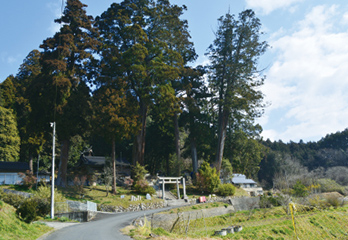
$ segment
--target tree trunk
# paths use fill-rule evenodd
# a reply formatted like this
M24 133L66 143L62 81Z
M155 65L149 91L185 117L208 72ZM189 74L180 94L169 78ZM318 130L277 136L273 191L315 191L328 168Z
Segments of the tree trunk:
M191 154L192 160L193 172L194 176L192 177L195 177L195 175L198 171L198 167L197 150L196 143L195 139L191 139L190 141L191 147Z
M116 194L116 162L115 145L115 138L113 138L112 143L112 155L113 171L113 179L112 190L112 194Z
M224 149L225 140L226 136L227 125L228 119L228 114L226 111L222 110L221 114L219 114L218 131L218 142L216 156L216 165L217 173L220 174L221 167Z
M139 113L141 116L141 128L137 136L136 136L133 148L133 164L134 166L136 162L140 162L138 163L143 166L144 164L145 143L146 127L146 121L148 108L147 107L144 103L141 103L140 106Z
M174 114L174 125L175 145L175 149L177 160L177 164L178 176L180 176L181 172L181 166L180 161L181 157L180 148L180 139L179 132L178 115L176 111Z
M69 154L69 140L64 140L62 141L61 152L60 161L58 174L57 181L57 185L62 187L66 187L67 185L67 166Z
M29 164L29 170L31 174L35 173L33 171L33 159L32 155L30 155Z

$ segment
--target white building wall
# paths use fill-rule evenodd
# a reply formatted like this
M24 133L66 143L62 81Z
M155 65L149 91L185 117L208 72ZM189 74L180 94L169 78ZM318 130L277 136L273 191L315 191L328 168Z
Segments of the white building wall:
M0 173L0 185L5 185L5 184L7 185L20 184L22 180L21 176L20 178L18 174L19 173Z

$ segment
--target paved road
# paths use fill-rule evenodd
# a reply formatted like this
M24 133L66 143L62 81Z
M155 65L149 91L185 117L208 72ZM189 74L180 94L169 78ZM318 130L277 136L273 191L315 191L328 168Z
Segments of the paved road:
M167 208L144 211L134 212L120 213L110 214L102 213L98 213L97 217L92 221L63 228L54 232L42 239L47 240L111 240L115 239L120 240L127 240L132 239L128 236L125 236L119 231L126 226L130 225L133 220L141 216L148 215L165 210L170 209L170 207Z

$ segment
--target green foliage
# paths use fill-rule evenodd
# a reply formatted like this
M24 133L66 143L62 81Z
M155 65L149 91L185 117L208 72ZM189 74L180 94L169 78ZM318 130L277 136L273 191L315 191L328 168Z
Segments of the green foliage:
M33 199L32 197L32 201L36 202L37 206L36 211L38 216L45 217L46 215L50 213L51 205L50 198L42 198L34 197Z
M51 188L47 186L43 185L44 186L39 186L37 190L33 193L35 197L35 198L46 199L50 199L51 197ZM54 196L55 198L55 202L62 202L66 201L65 197L63 196L62 192L61 192L56 189L55 190Z
M318 179L317 182L320 186L321 193L322 192L338 192L342 194L344 190L344 187L339 184L335 181L331 179L325 178L320 178L322 179Z
M167 231L162 228L154 228L156 229L152 229L152 233L154 233L156 235L164 236L168 236L170 235Z
M207 162L203 162L200 169L199 168L199 172L197 175L197 183L199 187L200 190L205 191L209 193L213 193L215 189L219 186L220 182L220 180L215 168L210 167L209 163Z
M229 183L224 183L226 184L220 184L217 191L218 191L219 195L224 196L233 196L235 194L236 188L233 184Z
M16 240L21 239L34 240L40 238L41 235L52 230L52 228L44 224L34 223L29 224L23 221L18 218L14 208L4 202L2 210L0 210L0 240Z
M280 196L276 197L272 196L272 194L266 195L268 194L265 194L260 197L260 202L259 204L261 208L269 208L273 207L280 206L281 199L278 198L282 198Z
M20 139L17 128L17 123L14 116L13 111L0 106L0 161L17 161L19 157L20 143Z
M239 129L240 130L229 131L228 134L229 136L226 140L226 146L225 155L232 163L233 171L238 173L242 173L248 177L248 178L257 179L257 174L260 168L260 161L265 157L266 148L262 145L260 141L249 135L245 132Z
M224 183L227 183L230 178L232 178L233 169L232 166L231 162L228 159L224 158L223 157L222 162L220 174L220 177L222 177Z
M326 200L329 205L335 208L336 208L341 205L342 201L343 200L340 200L338 196L334 195L330 195L326 197Z
M16 211L17 215L19 216L19 218L28 223L29 223L35 220L37 216L37 202L32 200L33 199L26 199L19 207Z
M255 126L254 119L262 115L263 102L263 94L257 88L263 85L263 81L262 77L256 77L258 58L266 51L267 43L260 41L261 31L261 23L253 11L249 9L241 12L236 19L234 15L228 13L218 19L219 26L215 34L216 38L208 50L208 54L210 61L209 82L212 90L218 97L211 99L218 107L218 132L217 155L216 160L218 169L220 171L224 149L224 146L229 146L224 142L228 127L233 130L238 129L242 129L246 132L252 132L257 135L257 125ZM244 171L240 172L250 176L250 175Z
M141 180L144 180L145 176L148 172L145 168L146 167L139 164L141 163L137 162L136 162L135 166L132 167L132 173L134 181L135 182L137 182Z
M135 185L134 184L134 189L137 193L141 194L145 194L149 193L151 195L155 194L156 192L154 188L150 186L149 185L145 179L144 179L137 181Z
M293 194L296 196L301 197L305 197L309 195L308 189L307 188L302 182L298 180L294 186L293 187Z
M13 207L17 208L24 202L25 198L22 196L16 194L10 193L5 193L1 188L0 190L0 200L1 200L8 204L13 206Z
M87 142L85 141L81 135L75 135L70 139L69 156L68 165L68 169L70 169L76 166L76 165L80 159L81 154L85 148L89 147Z

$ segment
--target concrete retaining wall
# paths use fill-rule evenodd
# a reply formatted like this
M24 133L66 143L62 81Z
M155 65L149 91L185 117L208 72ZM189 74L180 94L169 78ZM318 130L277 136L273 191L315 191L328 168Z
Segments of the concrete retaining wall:
M162 213L154 214L151 218L152 227L156 228L160 227L168 231L170 230L176 220L177 220L180 215L181 220L182 219L188 220L190 218L191 220L210 217L218 216L244 210L250 210L255 208L259 208L259 204L260 198L258 197L244 197L240 198L220 198L210 199L209 202L224 202L229 204L225 206L207 209L194 210L180 213L179 215L176 213Z
M75 212L61 213L55 214L55 216L60 217L65 217L71 219L69 220L73 220L81 222L87 222L93 219L97 214L97 212L91 211L83 211L79 212Z

